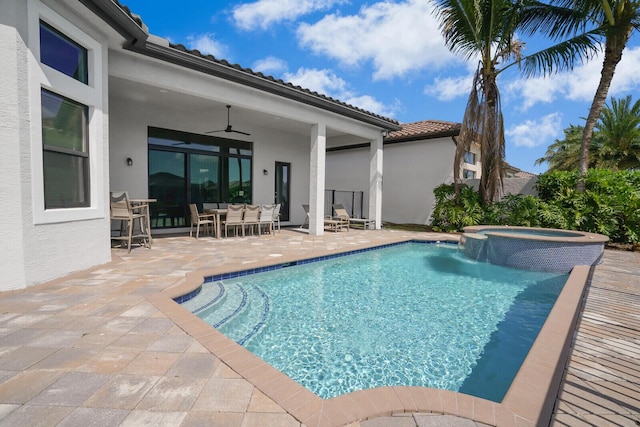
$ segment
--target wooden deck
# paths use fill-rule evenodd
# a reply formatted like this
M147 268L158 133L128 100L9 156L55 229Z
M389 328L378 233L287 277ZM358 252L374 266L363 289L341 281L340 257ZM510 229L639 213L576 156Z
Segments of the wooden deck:
M577 330L571 354L555 407L552 426L640 426L640 253L605 251L605 262L595 268Z

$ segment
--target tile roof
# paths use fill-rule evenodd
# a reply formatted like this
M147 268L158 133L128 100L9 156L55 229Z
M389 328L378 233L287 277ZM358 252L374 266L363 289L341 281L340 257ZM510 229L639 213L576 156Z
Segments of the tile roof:
M216 65L225 67L233 71L239 72L248 76L257 78L265 83L274 83L286 90L292 90L300 94L311 97L343 107L388 123L391 129L397 128L400 124L396 119L389 118L360 108L325 95L293 84L264 74L260 72L256 72L249 68L242 67L238 64L233 64L223 59L216 58L212 55L204 54L196 49L189 49L181 44L174 44L169 42L169 48L191 55L197 58L206 60ZM139 15L133 13L127 6L120 3L119 0L112 0L115 4L131 18L141 29L150 34L147 27ZM301 100L294 96L290 98Z
M422 121L414 122L413 123L401 124L402 128L401 130L390 132L384 141L403 140L411 140L432 138L444 136L454 136L459 134L461 124L459 123L436 120L426 120Z

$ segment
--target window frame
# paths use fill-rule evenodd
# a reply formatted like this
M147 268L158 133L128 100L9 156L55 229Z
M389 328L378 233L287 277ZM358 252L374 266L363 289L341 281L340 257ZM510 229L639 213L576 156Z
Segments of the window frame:
M472 165L475 165L476 163L476 153L469 151L465 151L463 157L463 159L464 163ZM468 156L471 156L472 162L468 161Z
M29 94L31 129L31 179L33 219L35 225L108 218L106 199L107 192L105 170L106 165L105 158L108 154L105 147L108 132L105 126L105 116L108 112L107 108L106 79L107 75L106 58L106 43L81 30L58 13L36 0L27 0L28 24L28 47L30 51L28 66ZM42 90L46 90L60 96L86 106L88 111L88 124L87 135L89 203L85 206L45 209L44 186L44 151L42 133ZM41 21L67 37L87 50L87 68L88 78L86 84L52 67L40 62L40 29Z
M43 152L43 167L46 171L45 153L53 153L70 157L82 159L82 179L76 183L84 194L83 201L70 203L65 206L61 206L47 207L46 186L45 180L43 180L45 187L45 210L56 209L65 209L79 207L90 207L90 171L88 159L89 155L88 126L88 107L85 105L43 88L40 93L44 103L44 98L45 94L57 97L64 101L74 104L82 108L83 120L81 132L82 134L82 150L75 150L47 144L44 137L42 146Z

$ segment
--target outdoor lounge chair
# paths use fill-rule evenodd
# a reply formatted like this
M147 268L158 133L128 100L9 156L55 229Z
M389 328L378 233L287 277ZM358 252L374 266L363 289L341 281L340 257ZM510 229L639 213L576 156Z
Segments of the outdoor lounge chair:
M375 229L375 221L363 218L351 218L348 212L342 205L338 204L334 204L333 209L335 213L335 218L339 218L348 222L349 226L356 225L362 226L363 229Z
M203 213L204 214L199 213L198 209L196 204L190 204L191 221L190 226L190 237L192 237L193 226L196 225L196 239L200 238L199 237L199 233L200 227L203 224L205 233L208 231L210 226L211 228L210 234L213 235L215 228L215 215Z

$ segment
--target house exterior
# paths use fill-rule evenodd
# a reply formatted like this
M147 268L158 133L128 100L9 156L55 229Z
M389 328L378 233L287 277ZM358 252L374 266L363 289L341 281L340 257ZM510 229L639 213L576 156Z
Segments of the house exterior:
M156 197L159 201L151 206L154 234L178 230L187 225L187 203L222 202L283 203L283 224L301 224L305 219L301 204L310 204L310 234L322 234L327 151L337 147L357 145L363 156L356 167L367 198L365 212L379 224L382 213L382 169L383 134L402 129L397 121L356 108L339 101L161 39L151 34L141 19L115 0L0 0L0 138L3 154L0 171L0 236L5 243L0 251L3 272L0 291L23 288L110 261L110 236L109 191L127 191L132 198Z
M453 182L453 162L456 144L454 138L459 134L461 123L432 120L426 120L402 125L402 129L391 132L384 138L384 173L382 199L382 220L393 223L428 224L435 204L434 188L440 184ZM367 147L363 145L345 145L329 148L327 155L327 188L339 188L343 183L348 182L363 190L367 189L369 176L362 172L363 166L367 161ZM469 153L465 153L462 171L463 177L480 177L481 171L480 147L475 145ZM365 207L367 203L365 191Z

